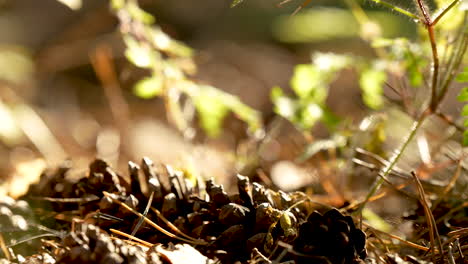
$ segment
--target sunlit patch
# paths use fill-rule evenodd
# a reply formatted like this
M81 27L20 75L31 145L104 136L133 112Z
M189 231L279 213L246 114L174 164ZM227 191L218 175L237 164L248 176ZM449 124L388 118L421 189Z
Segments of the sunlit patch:
M73 10L77 10L81 8L82 6L82 0L56 0L59 2Z

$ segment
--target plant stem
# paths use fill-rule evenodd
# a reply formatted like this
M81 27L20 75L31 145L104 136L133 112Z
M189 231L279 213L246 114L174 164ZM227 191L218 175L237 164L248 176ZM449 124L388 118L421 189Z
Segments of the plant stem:
M430 109L431 111L435 111L438 105L437 88L438 79L439 71L439 60L434 30L434 25L429 25L428 28L428 32L433 56L432 75L431 94Z
M468 23L468 12L465 12L465 18L461 30L461 38L459 44L452 55L455 59L453 64L449 65L450 69L442 85L442 89L439 95L437 94L438 86L439 64L439 59L434 29L435 25L440 19L450 9L459 1L457 0L453 1L433 22L422 0L416 0L422 14L424 20L422 20L427 29L431 45L433 62L432 69L431 97L429 106L421 115L418 120L414 121L413 125L410 132L402 144L397 150L395 154L391 159L388 166L386 166L383 170L382 176L376 181L357 211L357 212L361 212L369 200L379 189L385 181L385 177L390 173L412 140L415 136L427 117L437 112L437 109L445 95L448 89L449 84L453 78L457 69L460 64L467 49L468 37L468 30L466 30L466 26ZM382 3L378 0L371 0L377 3Z
M357 211L357 212L361 212L365 207L370 198L380 189L381 185L385 182L385 178L387 177L401 157L401 156L417 133L424 121L431 113L430 111L424 111L418 120L414 121L410 132L400 147L396 150L395 154L391 159L388 166L384 167L383 170L382 176L376 181Z
M459 0L455 0L448 6L439 14L437 16L432 22L433 25L436 25L441 18L451 9L459 2L461 1Z
M431 46L433 63L432 68L432 77L431 92L431 96L429 108L431 112L434 112L438 106L437 87L439 71L439 59L435 37L434 26L435 26L425 5L422 0L416 0L417 3L424 19L424 24L427 29Z
M385 1L381 0L370 0L376 3L389 8L393 10L409 17L416 20L417 20L421 19L416 15L408 11L394 5Z
M440 104L443 100L446 94L447 94L448 88L450 84L453 80L466 52L468 48L468 11L464 11L464 20L460 28L460 32L458 33L459 39L458 43L455 47L453 53L452 53L447 67L448 69L446 72L444 79L441 85L441 91L438 97L438 103Z

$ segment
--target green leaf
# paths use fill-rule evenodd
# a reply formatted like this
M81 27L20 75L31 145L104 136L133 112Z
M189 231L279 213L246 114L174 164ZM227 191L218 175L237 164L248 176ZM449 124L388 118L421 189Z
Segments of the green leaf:
M310 64L298 64L294 69L294 73L292 78L290 84L295 93L301 98L305 98L311 96L313 89L317 87L319 83L320 76L319 70L314 65Z
M323 111L324 111L323 114L322 120L329 130L333 131L340 122L342 121L340 117L339 117L326 107L322 107Z
M414 87L419 87L423 83L424 79L423 71L420 69L424 69L427 63L427 62L421 55L421 50L419 46L412 43L406 43L409 45L406 49L405 54L403 58L409 77L410 84Z
M385 71L374 68L369 68L361 71L360 81L360 85L363 92L363 100L365 104L369 107L373 109L380 109L383 105L383 85L385 81L387 76Z
M462 89L457 97L457 100L461 102L463 102L468 101L468 87L466 87L462 88Z
M377 214L372 211L372 210L365 208L362 211L362 216L370 226L378 230L385 232L390 232L391 229L392 231L392 226L387 223L384 219Z
M348 66L351 62L352 61L350 56L342 55L331 53L324 53L318 52L313 55L313 65L315 66L321 71L328 73L332 73L340 70Z
M410 64L408 67L409 80L411 85L411 86L416 87L420 86L424 80L424 76L420 70L417 64Z
M283 90L278 86L276 86L272 88L270 95L272 101L274 105L274 111L281 116L291 121L295 114L297 106L297 103L292 99L286 96L285 97Z
M271 91L270 96L270 97L273 102L277 99L284 96L284 93L280 86L274 86Z
M328 76L327 72L320 70L316 65L308 64L300 64L295 67L293 76L290 82L290 84L293 90L300 99L306 99L315 103L322 104L324 103L328 93L327 86L328 84L326 80Z
M464 106L462 110L461 115L465 117L468 117L468 104L464 105Z
M318 121L322 118L324 113L322 108L317 104L312 103L301 109L302 110L300 116L300 121L299 125L304 129L309 129L313 127L316 123Z
M220 135L223 120L230 110L241 120L247 123L251 132L255 132L262 128L261 114L243 103L239 98L230 94L224 92L211 86L203 85L199 85L197 88L197 92L191 96L199 115L200 123L202 127L208 135L214 137Z
M200 125L210 137L215 137L220 134L221 130L222 123L229 110L218 95L210 90L205 89L201 89L200 94L192 98L194 102L196 108L199 115Z
M173 39L158 27L156 28L150 28L148 34L150 36L155 47L162 51L170 53L173 55L181 57L189 57L193 55L193 50L187 46L180 42Z
M139 43L131 37L125 37L124 40L128 48L125 51L125 55L130 62L139 67L144 68L152 68L155 63L158 54L150 47L146 45Z
M465 67L463 71L458 74L456 78L456 81L464 83L462 82L468 82L468 67Z
M150 14L146 12L138 6L138 5L137 1L131 1L133 2L128 2L126 8L128 12L132 17L134 19L148 25L152 24L155 22L155 18Z
M134 87L134 93L138 96L145 99L149 99L154 97L160 95L163 89L163 79L161 76L157 76L153 75L153 76L145 78L136 83Z
M255 132L262 129L262 126L261 115L259 112L244 104L236 97L234 97L235 99L234 105L230 106L231 110L236 116L236 117L245 122L249 125L249 129L251 132Z
M243 2L245 0L233 0L231 3L230 7L232 8Z

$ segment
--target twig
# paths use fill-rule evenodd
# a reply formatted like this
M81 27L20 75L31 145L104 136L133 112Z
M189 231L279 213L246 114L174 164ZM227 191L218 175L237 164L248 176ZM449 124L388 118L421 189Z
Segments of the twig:
M430 114L427 111L422 114L418 120L413 122L413 125L410 132L404 140L403 144L396 150L395 155L392 156L388 166L384 167L381 177L376 181L371 189L360 206L356 213L361 213L367 203L372 196L379 190L381 186L385 181L385 177L389 175L389 174L400 158L402 154L406 149L414 137L426 118Z
M148 247L151 247L155 245L151 243L138 238L132 235L130 235L124 232L114 229L111 228L110 231L117 234L125 237L131 239L129 240L134 240Z
M438 97L439 105L443 101L447 93L449 85L453 80L458 68L463 60L464 55L468 48L468 30L465 29L468 28L468 11L464 11L464 19L458 33L459 38L458 45L455 46L454 50L454 54L452 54L449 60L448 68L446 72L445 77L441 85L441 91Z
M155 208L151 207L151 208L161 220L165 223L174 231L184 237L190 240L191 240L196 242L200 240L198 240L184 233L178 228L174 225L168 220Z
M439 246L439 251L442 257L444 254L442 244L437 228L437 225L431 210L430 209L426 199L427 199L422 185L418 178L414 172L412 172L412 175L416 183L420 198L420 203L422 204L427 220L429 231L431 243L431 247L433 262L436 263L435 258L436 260L435 253L435 245L436 239Z
M414 20L418 20L419 22L419 17L416 15L403 9L396 6L388 2L381 0L371 0L371 1L376 3L389 8L393 10L409 17Z
M430 102L429 109L432 113L437 109L438 103L437 90L438 86L439 64L439 59L436 41L435 38L434 24L426 7L422 0L416 0L417 3L422 14L423 18L422 23L426 26L428 34L432 52L432 58L433 62L432 69L431 97Z
M12 259L11 255L5 243L2 233L0 233L0 247L2 250L5 256L8 261L11 261Z
M455 123L451 117L445 114L440 111L436 111L434 114L448 124L456 128L458 131L462 132L466 129L465 128Z
M435 25L436 25L443 16L459 2L461 1L459 0L455 0L448 6L439 14L437 16L434 20L433 18L432 24Z
M147 202L147 204L143 213L143 217L140 217L139 220L137 224L130 235L134 236L142 224L144 220L144 216L145 218L147 214L152 203L154 195L154 191L152 191L149 198Z
M424 246L411 242L397 236L380 230L376 229L369 225L365 223L362 224L373 230L373 232L379 233L390 237L391 238L395 239L411 247L421 250L425 251L429 251L431 249Z
M140 213L136 211L124 203L112 197L113 196L109 193L104 191L103 194L114 202L115 202L129 211L140 217L142 217L146 223L147 223L162 233L172 238L178 239L185 242L200 245L205 245L208 243L207 242L199 240L191 240L183 238L173 234L170 232L161 227Z
M40 200L58 203L85 203L95 201L100 199L100 198L94 195L93 196L74 198L64 198L44 197L33 197L30 199L36 200Z

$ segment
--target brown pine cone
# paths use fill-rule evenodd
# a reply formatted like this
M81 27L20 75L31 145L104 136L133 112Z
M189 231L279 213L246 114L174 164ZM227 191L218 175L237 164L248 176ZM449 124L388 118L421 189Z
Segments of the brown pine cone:
M309 216L306 222L301 225L299 229L299 235L294 244L294 250L302 254L301 256L297 256L296 263L310 263L311 260L318 261L317 263L338 263L347 264L358 263L366 257L365 242L366 238L365 233L361 230L356 228L352 219L350 216L343 216L337 209L331 209L323 215L316 211Z

